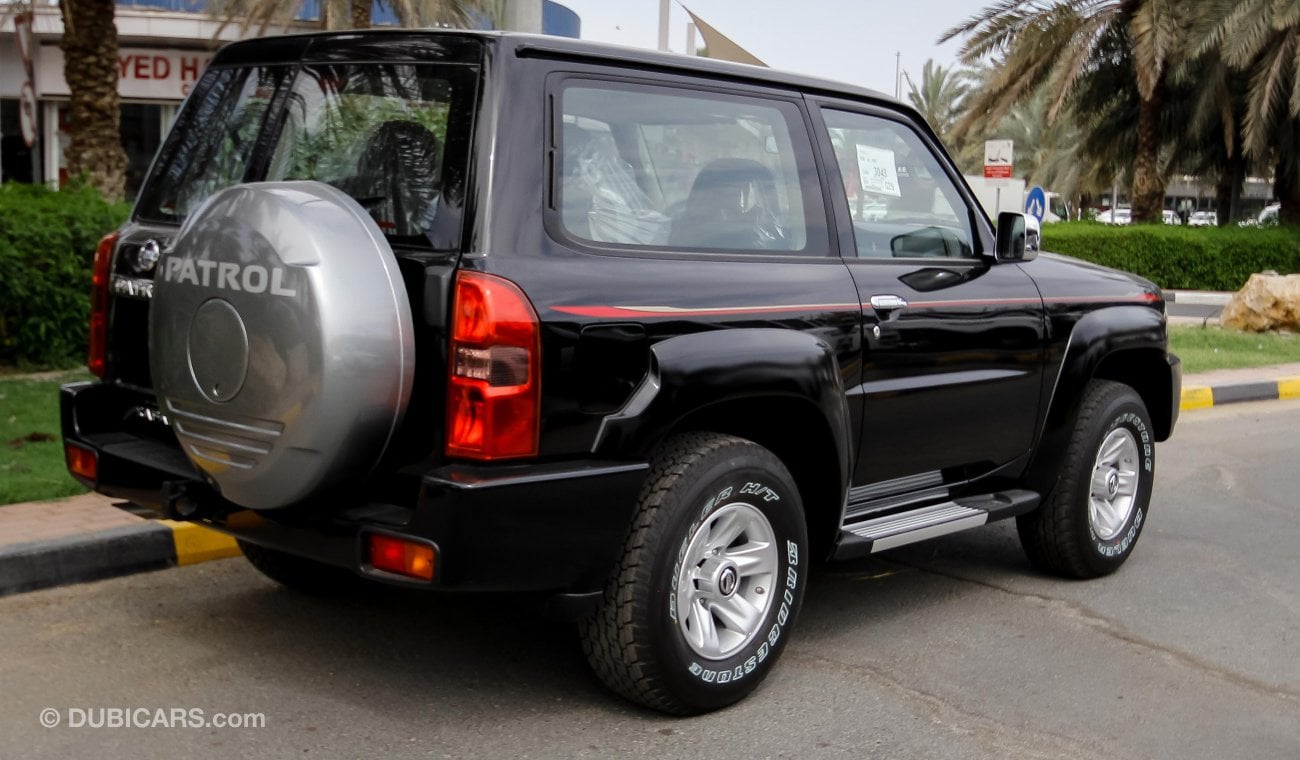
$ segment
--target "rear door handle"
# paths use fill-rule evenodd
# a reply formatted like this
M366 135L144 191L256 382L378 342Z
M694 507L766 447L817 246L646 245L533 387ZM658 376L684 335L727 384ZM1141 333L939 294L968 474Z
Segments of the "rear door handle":
M895 311L905 308L909 304L906 300L900 296L889 294L871 296L869 302L872 308L883 315Z

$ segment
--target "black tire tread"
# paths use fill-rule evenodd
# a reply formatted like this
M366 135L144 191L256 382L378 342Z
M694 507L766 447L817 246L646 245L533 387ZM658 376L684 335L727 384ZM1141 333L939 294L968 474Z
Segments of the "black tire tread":
M648 594L650 585L640 574L648 573L653 557L648 555L648 547L656 544L651 535L665 529L664 521L655 519L659 509L679 481L693 465L716 451L735 446L753 447L749 441L731 436L708 433L686 433L667 440L653 461L639 500L640 508L633 521L619 567L606 587L600 610L580 623L583 648L592 669L607 686L625 698L656 710L675 715L695 714L702 711L675 698L663 684L663 676L637 644L649 640L651 633L632 616L638 597Z
M1079 481L1088 477L1087 468L1078 465L1081 460L1091 461L1095 418L1118 397L1136 394L1128 385L1106 380L1093 380L1086 389L1066 453L1061 476L1042 507L1017 519L1017 528L1023 549L1033 565L1044 572L1071 578L1084 579L1102 576L1108 571L1098 569L1088 562L1081 548L1080 530L1086 530L1086 522L1079 520L1073 512L1079 488L1088 488L1087 483Z

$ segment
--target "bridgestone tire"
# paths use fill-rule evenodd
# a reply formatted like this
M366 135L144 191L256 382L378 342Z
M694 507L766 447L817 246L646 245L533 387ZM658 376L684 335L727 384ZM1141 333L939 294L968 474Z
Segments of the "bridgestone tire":
M655 710L678 715L695 714L722 708L747 696L767 676L785 646L802 601L807 577L807 531L799 493L786 467L769 451L745 439L709 433L690 433L669 439L654 459L620 563L608 581L600 611L580 623L585 655L599 678L616 693Z
M352 593L365 586L365 581L352 573L341 568L267 548L241 540L238 543L245 557L253 567L270 579L292 590L314 596L338 596Z
M1080 579L1098 577L1115 571L1129 558L1146 523L1155 465L1152 426L1145 404L1131 387L1110 381L1093 381L1086 389L1059 480L1040 510L1016 518L1020 541L1032 564L1043 572ZM1131 491L1131 495L1118 502L1115 495ZM1137 481L1129 485L1129 472Z

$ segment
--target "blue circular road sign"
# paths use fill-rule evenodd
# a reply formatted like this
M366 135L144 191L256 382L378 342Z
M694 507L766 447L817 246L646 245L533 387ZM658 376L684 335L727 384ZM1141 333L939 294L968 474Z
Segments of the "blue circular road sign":
M1040 186L1034 186L1027 194L1025 204L1025 213L1034 216L1040 223L1046 212L1046 195L1044 189Z

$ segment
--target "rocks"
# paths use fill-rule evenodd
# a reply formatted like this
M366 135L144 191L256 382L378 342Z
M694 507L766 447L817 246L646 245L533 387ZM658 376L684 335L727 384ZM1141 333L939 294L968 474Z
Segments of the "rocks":
M1300 331L1300 274L1279 275L1273 271L1259 274L1253 274L1242 289L1235 293L1221 312L1220 321L1223 326L1241 330L1260 332L1282 329L1292 331Z

